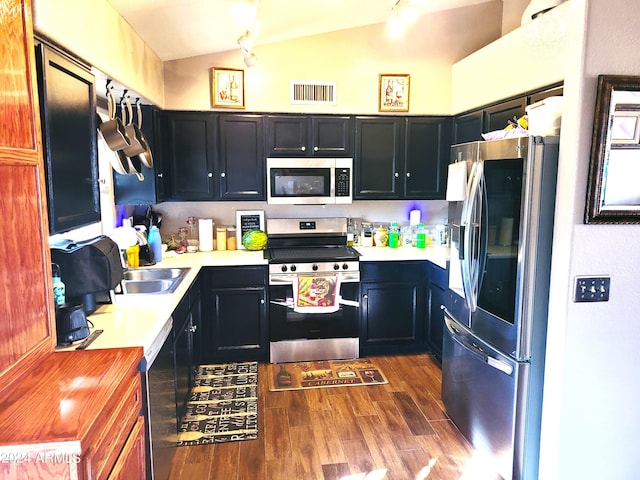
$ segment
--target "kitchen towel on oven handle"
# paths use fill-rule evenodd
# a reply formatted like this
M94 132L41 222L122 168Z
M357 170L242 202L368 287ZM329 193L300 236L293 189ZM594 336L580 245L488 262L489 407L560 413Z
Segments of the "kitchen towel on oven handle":
M335 274L314 274L312 275L298 275L293 285L294 303L294 311L301 313L333 313L339 310L340 302L340 277Z

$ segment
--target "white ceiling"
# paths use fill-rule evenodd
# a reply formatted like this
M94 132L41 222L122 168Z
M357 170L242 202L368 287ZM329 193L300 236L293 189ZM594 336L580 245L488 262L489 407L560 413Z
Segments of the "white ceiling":
M238 48L237 39L245 31L233 19L231 6L239 0L108 0L112 5L140 36L164 61L230 50ZM264 44L373 24L386 22L396 0L260 0L257 12L258 19L262 25L254 45ZM402 4L411 3L422 13L451 9L491 1L487 0L401 0Z

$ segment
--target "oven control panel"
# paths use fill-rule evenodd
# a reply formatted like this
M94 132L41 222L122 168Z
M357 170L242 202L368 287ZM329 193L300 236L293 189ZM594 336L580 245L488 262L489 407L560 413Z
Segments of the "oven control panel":
M293 263L271 264L269 266L269 274L312 274L316 273L320 274L324 274L359 271L359 261L338 261L330 262L306 263Z

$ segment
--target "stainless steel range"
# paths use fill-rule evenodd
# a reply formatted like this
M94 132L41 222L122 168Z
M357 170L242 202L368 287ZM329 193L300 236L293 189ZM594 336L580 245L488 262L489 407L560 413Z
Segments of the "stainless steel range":
M270 361L274 363L315 360L354 358L359 357L359 253L346 245L347 218L306 218L302 219L269 219L267 227L269 240L265 255L269 261L269 281Z

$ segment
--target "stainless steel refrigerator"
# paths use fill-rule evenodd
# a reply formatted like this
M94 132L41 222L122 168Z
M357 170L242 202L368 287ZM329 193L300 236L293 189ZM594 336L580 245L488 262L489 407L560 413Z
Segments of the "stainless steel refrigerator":
M449 289L444 301L445 325L442 365L442 398L451 419L479 453L487 457L496 471L506 480L537 479L541 409L542 400L552 236L554 216L559 137L524 137L511 139L461 144L452 147L452 162L466 162L468 177L463 201L449 203L451 249L448 264Z

